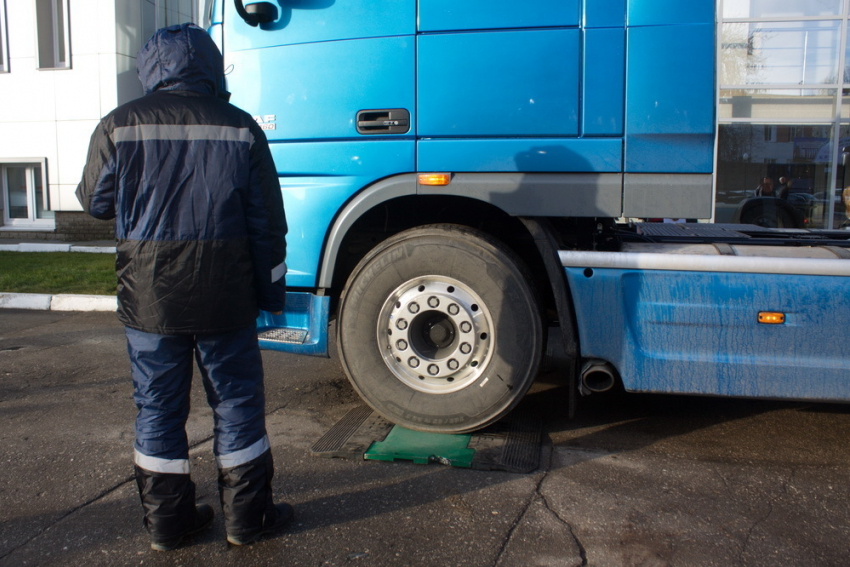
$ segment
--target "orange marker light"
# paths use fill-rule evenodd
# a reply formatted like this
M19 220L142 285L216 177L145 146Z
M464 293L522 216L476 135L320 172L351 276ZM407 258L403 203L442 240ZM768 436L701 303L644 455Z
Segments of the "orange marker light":
M785 323L786 318L784 313L778 312L759 312L758 317L758 322L762 324L781 324Z
M451 173L422 173L418 175L418 181L419 185L432 186L445 186L451 183Z

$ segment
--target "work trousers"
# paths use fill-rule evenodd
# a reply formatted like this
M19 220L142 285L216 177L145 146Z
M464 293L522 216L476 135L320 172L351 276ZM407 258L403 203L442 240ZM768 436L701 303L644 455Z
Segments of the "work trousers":
M163 335L125 328L134 386L134 398L138 411L135 427L135 462L140 468L156 473L189 474L189 448L185 427L190 408L190 391L193 372L193 357L197 362L209 404L213 411L215 440L214 451L219 469L237 467L253 460L270 450L265 427L265 404L262 361L254 326L240 330L218 334L190 335Z

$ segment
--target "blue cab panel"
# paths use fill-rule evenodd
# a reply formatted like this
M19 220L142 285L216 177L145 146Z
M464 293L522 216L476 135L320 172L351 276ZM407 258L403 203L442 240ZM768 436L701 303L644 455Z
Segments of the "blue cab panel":
M436 136L530 136L551 135L574 136L578 134L579 66L580 62L579 33L577 29L565 29L427 35L418 37L417 103L418 107L417 135L425 137Z
M585 28L617 27L622 28L625 26L626 13L626 0L584 0L583 17L583 24Z
M419 2L419 31L475 30L480 29L553 27L562 27L579 26L579 0L537 0L533 2L517 2L513 0L466 0L462 2L455 0L428 0Z
M846 277L605 269L594 269L589 277L581 267L565 268L574 301L583 357L608 360L617 368L628 391L799 399L797 400L848 401L850 378L846 365L846 345L838 338L850 317L850 297L846 293ZM765 325L757 322L758 311L778 311L786 313L786 323L779 325Z
M233 103L260 118L273 117L274 130L265 130L269 141L358 137L356 122L359 110L400 108L409 110L412 120L415 115L414 94L414 42L412 37L389 37L273 47L265 49L229 53L225 62L233 68L226 78ZM287 163L277 165L285 171Z
M679 173L710 173L713 169L714 125L714 59L714 24L694 24L696 25L631 27L627 31L627 53L626 140L625 171L632 173L664 172Z
M617 139L533 138L511 139L442 139L420 140L417 145L417 161L420 171L508 172L572 172L619 173L622 167L622 141Z
M278 168L289 230L287 237L287 272L286 280L288 287L315 287L326 232L339 212L352 195L376 181L401 171L413 170L414 144L412 140L387 140L287 143L274 143L271 147L275 163Z
M625 69L625 31L621 28L585 29L584 36L584 62L582 74L582 131L585 136L622 136L624 127Z
M648 26L682 24L702 24L715 25L715 10L716 0L690 0L685 2L681 0L627 0L628 26ZM591 2L595 0L586 0Z
M237 14L232 0L218 0L224 3L224 18L227 40L225 48L230 52L284 45L290 45L350 39L412 35L416 30L416 0L394 0L390 2L382 2L377 10L374 0L359 0L277 1L278 17L276 21L254 27L246 25ZM374 60L348 60L350 65L357 67L375 64ZM321 67L314 62L314 69Z

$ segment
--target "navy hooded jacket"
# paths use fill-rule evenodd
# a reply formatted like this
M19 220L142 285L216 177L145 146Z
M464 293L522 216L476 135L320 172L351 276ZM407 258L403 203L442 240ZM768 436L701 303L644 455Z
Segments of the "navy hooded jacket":
M143 331L162 334L194 334L226 332L252 325L261 309L278 312L284 305L285 244L286 224L277 172L264 133L250 116L217 96L223 82L223 58L211 38L197 26L186 24L159 30L138 53L137 70L147 95L123 105L104 117L92 136L84 174L76 193L86 212L99 219L116 218L119 317L125 325Z

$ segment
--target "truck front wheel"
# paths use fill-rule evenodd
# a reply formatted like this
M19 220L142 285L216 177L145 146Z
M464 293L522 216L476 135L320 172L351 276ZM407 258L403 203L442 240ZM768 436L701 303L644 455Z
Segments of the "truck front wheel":
M355 389L372 408L392 422L416 430L453 433L473 431L494 422L513 408L527 391L537 373L543 345L543 331L538 302L520 261L506 248L483 233L455 225L434 225L408 230L387 240L369 253L353 271L340 302L337 328L339 353L344 368Z

